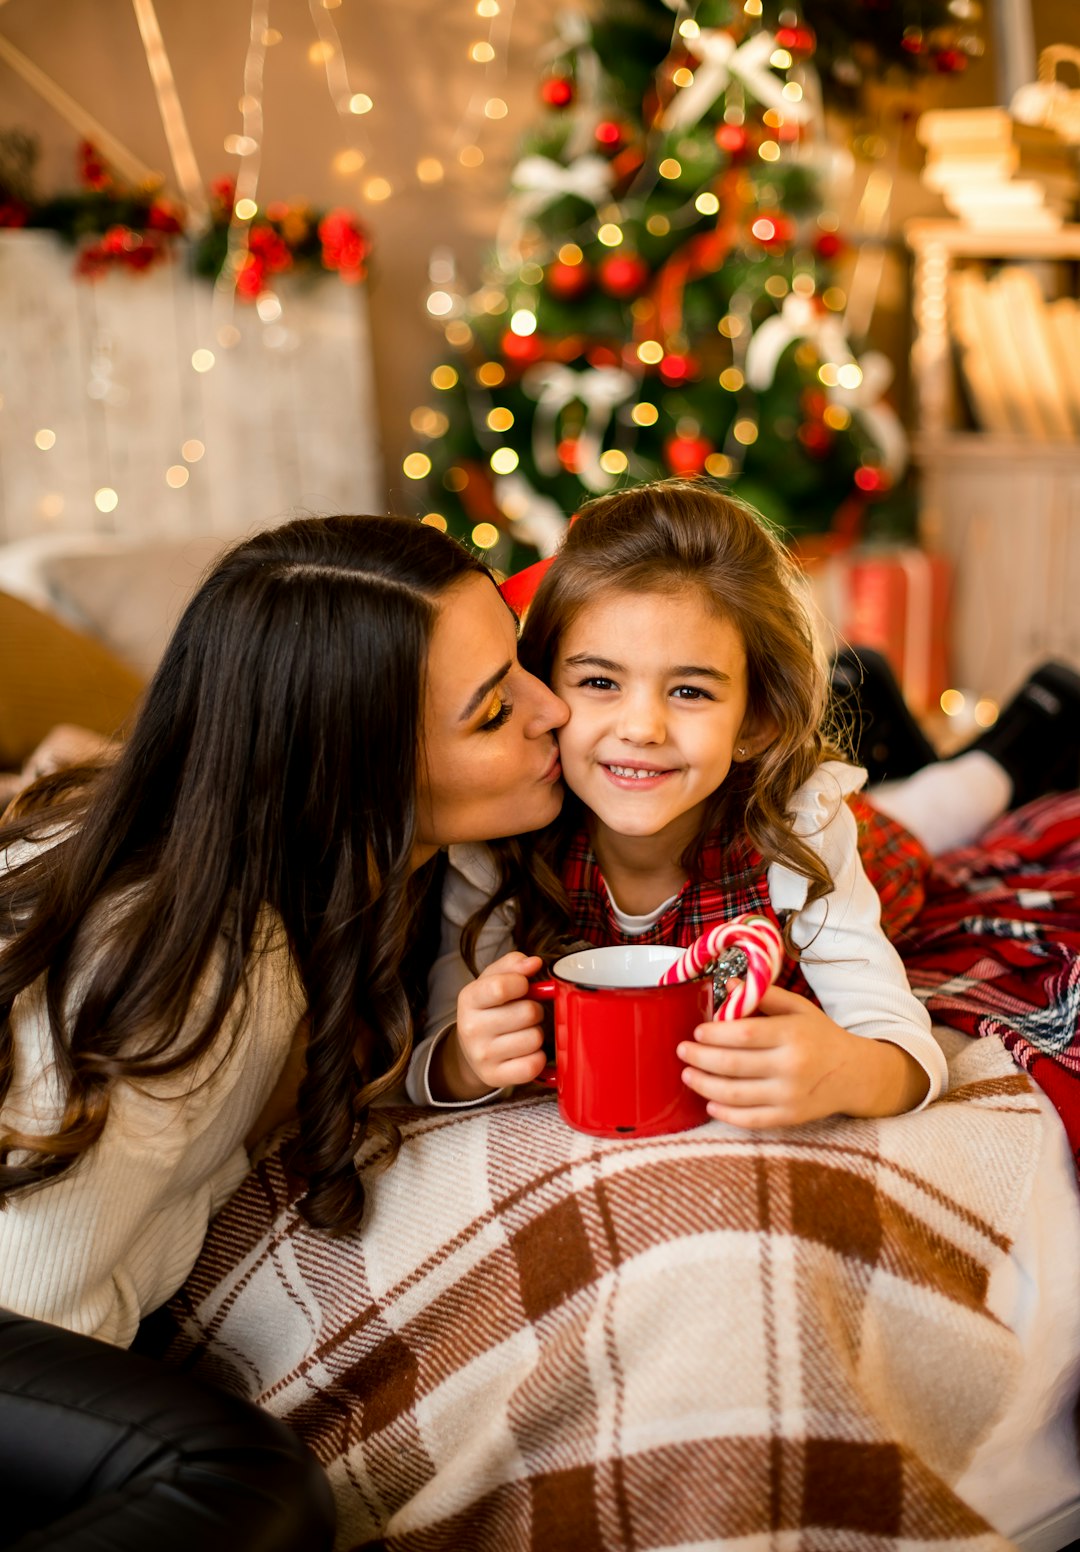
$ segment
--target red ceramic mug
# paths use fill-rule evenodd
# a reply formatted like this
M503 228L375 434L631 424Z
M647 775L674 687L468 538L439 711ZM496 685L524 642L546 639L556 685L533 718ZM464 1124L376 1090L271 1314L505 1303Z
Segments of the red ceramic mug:
M560 1113L570 1126L585 1133L605 1137L662 1135L698 1126L709 1120L704 1100L685 1085L676 1048L681 1041L693 1038L694 1027L713 1018L713 992L709 976L665 987L657 984L662 973L681 956L681 949L652 945L618 945L578 951L555 962L550 980L533 983L530 996L554 1003L556 1061L538 1080L557 1090Z

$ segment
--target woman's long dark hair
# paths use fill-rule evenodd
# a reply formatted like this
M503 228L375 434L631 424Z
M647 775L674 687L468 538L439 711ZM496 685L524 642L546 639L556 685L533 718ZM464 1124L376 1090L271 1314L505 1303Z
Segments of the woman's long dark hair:
M408 518L341 516L297 520L243 542L224 555L188 605L148 689L130 737L115 764L87 778L54 781L48 804L0 828L0 848L15 846L18 863L0 876L0 1105L15 1078L13 1000L43 976L64 1114L52 1135L0 1134L0 1200L61 1175L102 1135L115 1082L173 1073L204 1057L245 988L247 967L265 947L267 907L280 918L308 1002L311 1038L299 1100L300 1168L308 1180L303 1212L313 1225L341 1232L360 1223L364 1195L352 1161L375 1099L398 1081L408 1060L413 1025L400 971L428 871L411 872L428 648L441 595L462 578L488 572L451 539ZM213 966L206 1014L191 1028L192 999ZM375 1112L370 1123L397 1137Z

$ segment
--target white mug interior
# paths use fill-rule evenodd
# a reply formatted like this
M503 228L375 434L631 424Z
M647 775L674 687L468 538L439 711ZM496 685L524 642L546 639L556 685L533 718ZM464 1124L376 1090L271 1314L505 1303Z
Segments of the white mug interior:
M681 958L683 950L671 946L638 944L634 945L614 945L578 951L560 959L552 966L555 977L573 984L597 988L644 988L657 986L664 971Z

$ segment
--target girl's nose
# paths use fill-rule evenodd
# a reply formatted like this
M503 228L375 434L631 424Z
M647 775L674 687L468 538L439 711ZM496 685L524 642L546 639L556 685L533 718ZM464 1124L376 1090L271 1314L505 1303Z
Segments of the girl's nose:
M662 706L653 695L629 696L622 701L616 721L616 734L628 743L639 744L663 743L665 736L665 722Z

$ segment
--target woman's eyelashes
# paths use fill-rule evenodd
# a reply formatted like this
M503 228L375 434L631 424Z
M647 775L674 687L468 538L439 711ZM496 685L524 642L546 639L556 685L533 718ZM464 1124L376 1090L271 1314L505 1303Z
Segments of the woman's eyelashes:
M489 714L479 726L478 731L483 732L491 732L503 726L508 720L512 713L513 707L511 700L497 694L494 699L489 710Z

